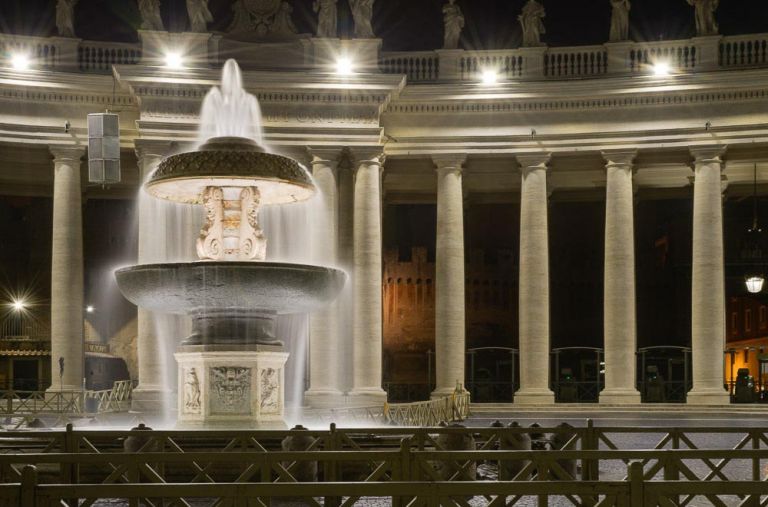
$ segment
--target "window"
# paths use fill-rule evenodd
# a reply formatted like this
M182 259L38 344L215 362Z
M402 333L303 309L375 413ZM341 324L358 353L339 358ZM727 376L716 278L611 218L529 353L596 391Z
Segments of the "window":
M762 330L766 329L767 326L768 328L768 307L761 305L759 311L759 328Z
M746 309L745 312L745 333L750 333L752 330L752 313L751 309Z

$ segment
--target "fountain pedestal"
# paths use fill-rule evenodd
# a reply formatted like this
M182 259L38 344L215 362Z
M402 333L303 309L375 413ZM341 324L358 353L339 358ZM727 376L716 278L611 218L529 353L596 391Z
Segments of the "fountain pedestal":
M284 371L288 355L281 346L265 345L181 345L175 354L179 377L178 416L177 427L209 427L278 429L285 428L284 418Z

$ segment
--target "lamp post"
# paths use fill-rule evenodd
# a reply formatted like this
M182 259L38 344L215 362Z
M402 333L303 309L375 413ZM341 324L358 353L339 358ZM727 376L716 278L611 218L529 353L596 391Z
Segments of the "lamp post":
M745 284L748 292L754 294L761 293L765 280L761 265L763 256L762 239L762 231L758 224L757 207L757 167L754 163L753 176L753 217L752 226L747 232L746 238L742 252L742 259L748 261L750 265L745 276Z

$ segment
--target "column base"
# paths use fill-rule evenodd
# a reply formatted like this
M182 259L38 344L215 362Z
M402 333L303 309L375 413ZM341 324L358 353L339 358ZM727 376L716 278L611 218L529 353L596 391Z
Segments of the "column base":
M605 389L599 393L599 404L624 405L641 404L641 398L640 393L635 389L631 388L629 389Z
M523 389L514 393L514 405L539 405L554 404L554 393L548 389Z
M334 389L329 389L325 390L321 389L310 389L304 393L304 403L311 408L337 408L345 406L345 396L341 391Z
M172 394L170 390L150 386L148 387L137 386L132 392L131 397L131 412L150 414L160 414L172 408L171 396Z
M347 394L346 399L346 406L359 407L378 405L382 405L387 402L387 394L382 388L362 388L360 389L354 389Z
M453 395L456 391L456 387L448 387L444 388L439 388L434 390L430 395L430 399L435 400L433 399L438 399L447 397Z
M695 389L695 388L687 394L686 404L691 405L730 405L730 395L723 389Z

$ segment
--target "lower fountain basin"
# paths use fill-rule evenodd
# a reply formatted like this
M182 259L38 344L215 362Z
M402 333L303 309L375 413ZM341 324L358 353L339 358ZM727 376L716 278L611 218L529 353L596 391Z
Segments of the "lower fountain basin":
M329 305L340 293L348 276L341 270L319 266L264 262L202 262L137 265L117 270L115 274L118 286L125 297L139 307L165 314L190 315L193 320L193 332L182 345L245 344L280 344L274 335L275 317L280 314L308 313Z

